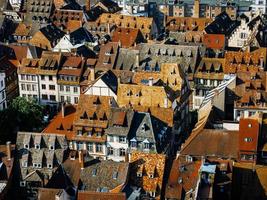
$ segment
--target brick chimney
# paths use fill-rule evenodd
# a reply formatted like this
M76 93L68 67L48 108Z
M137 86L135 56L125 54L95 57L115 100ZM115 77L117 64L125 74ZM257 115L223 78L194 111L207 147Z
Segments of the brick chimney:
M7 159L10 160L12 156L11 153L11 143L12 142L8 141L6 143L6 149Z
M199 14L200 10L200 0L195 0L194 3L194 8L193 17L198 18L199 18L200 12Z
M139 68L140 56L139 50L136 54L135 65L135 67Z
M65 102L62 102L61 107L62 118L66 117L65 116Z
M86 4L85 7L86 11L89 11L91 7L91 3L90 0L86 0Z
M95 70L92 66L90 69L90 80L93 81L95 80Z
M82 170L83 168L84 170L84 157L83 152L81 149L79 152L79 162Z

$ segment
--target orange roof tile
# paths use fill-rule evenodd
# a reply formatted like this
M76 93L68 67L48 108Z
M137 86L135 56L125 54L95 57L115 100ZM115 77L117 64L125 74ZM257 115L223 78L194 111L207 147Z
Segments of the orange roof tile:
M59 112L49 124L43 131L43 133L52 134L58 134L65 135L68 141L73 139L75 135L73 125L74 116L76 112L76 107L72 105L68 105L66 106L65 107L65 115L63 118L62 112Z

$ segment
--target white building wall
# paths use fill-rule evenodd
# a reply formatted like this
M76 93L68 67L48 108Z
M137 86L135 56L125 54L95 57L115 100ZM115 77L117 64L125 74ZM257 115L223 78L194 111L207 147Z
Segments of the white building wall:
M41 104L51 104L59 102L58 92L57 77L56 75L38 75L40 92L40 100ZM47 97L47 99L45 98L42 97ZM55 98L55 100L52 99Z
M126 153L127 153L129 147L127 139L125 143L121 143L119 140L119 136L117 136L111 135L113 136L108 135L107 138L107 147L109 147L113 148L113 155L109 155L108 154L107 159L110 159L117 162L124 161L125 161L125 156L120 156L120 149L125 149ZM111 138L112 136L112 140Z
M39 83L38 76L34 74L30 75L31 74L24 75L26 74L19 74L18 76L19 86L19 90L20 96L25 98L28 99L33 98L38 100L38 101L40 100L39 89Z
M91 95L106 96L113 97L117 102L117 95L103 82L100 78L95 84L88 88L88 90L84 93L87 95Z
M239 47L239 48L243 47L250 38L253 32L253 30L250 30L247 24L250 22L246 23L247 22L243 19L242 18L240 26L233 32L228 41L228 46L231 47ZM257 29L258 25L257 25L253 28L256 29Z
M5 73L0 73L0 110L2 110L6 108L7 108L6 96L6 92L5 77Z
M80 93L80 86L78 85L58 85L59 101L61 102L65 101L70 103L73 104L77 104L79 99Z

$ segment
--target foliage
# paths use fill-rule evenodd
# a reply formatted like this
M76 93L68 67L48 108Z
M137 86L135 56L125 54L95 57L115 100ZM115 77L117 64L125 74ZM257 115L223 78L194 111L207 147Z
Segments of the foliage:
M0 111L0 143L5 143L8 139L15 143L16 137L17 130L18 131L30 131L41 130L42 128L43 111L43 107L41 106L34 100L27 101L26 99L21 97L18 97L12 101L8 108L2 111Z

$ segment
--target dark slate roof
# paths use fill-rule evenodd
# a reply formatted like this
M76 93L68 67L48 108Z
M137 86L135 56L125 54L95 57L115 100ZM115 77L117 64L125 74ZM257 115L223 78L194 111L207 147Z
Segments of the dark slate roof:
M41 175L42 177L45 176L51 177L54 172L57 168L59 164L63 162L65 158L65 153L67 149L67 142L65 136L61 135L49 134L36 133L28 132L18 132L16 144L18 161L18 166L20 170L21 178L23 180L25 179L33 181L39 181L34 179L39 177ZM37 169L33 166L33 162L42 164L42 167ZM52 163L53 165L52 169L47 168L47 163ZM22 163L28 161L28 167L22 167ZM35 149L34 143L39 144L41 149ZM24 145L28 145L29 149L24 148ZM54 146L53 150L49 149L53 144ZM38 174L34 173L34 172L38 171Z
M94 21L98 19L101 14L105 13L105 10L98 6L99 7L93 7L90 11L86 13L86 17L88 21Z
M70 40L73 45L85 43L83 42L94 42L94 38L93 38L92 34L83 27L80 28L70 33Z
M108 192L113 189L119 186L126 184L127 179L128 175L129 163L123 162L116 162L109 160L92 160L90 161L85 163L85 167L81 172L80 177L82 185L80 189L87 191Z
M117 3L111 0L100 0L100 1L104 6L108 8L108 12L114 13L115 11L119 10L119 7Z
M65 33L58 28L54 25L48 25L44 27L40 29L40 30L45 37L52 43L52 42L56 42L63 37Z
M231 19L226 12L223 12L217 16L216 17L214 21L208 25L205 29L206 33L211 34L223 34L227 36L229 36L233 31L240 23L241 22L231 20Z
M108 128L104 131L108 134L111 135L128 136L132 124L134 113L134 111L130 109L118 108L112 108L111 111L111 119L110 117ZM123 123L119 123L122 125L117 125L119 124L118 121L123 121ZM125 119L120 119L123 117Z
M95 52L86 46L84 45L79 47L78 47L76 51L77 55L88 58L95 58L96 56Z
M82 10L82 8L77 2L73 1L68 3L67 4L60 8L60 9L69 10Z
M263 26L260 25L259 28L259 30L256 36L256 38L261 48L262 47L267 47L267 25Z
M106 85L108 85L111 90L116 94L117 93L118 83L116 75L110 70L108 71L101 76L102 81L106 83Z
M156 44L144 44L146 43L137 45L137 48L133 50L120 48L120 49L117 61L115 65L115 69L126 70L131 70L136 69L134 70L154 71L158 71L158 69L162 63L179 63L184 71L186 72L189 66L194 69L196 64L199 48L198 46L182 45L178 45ZM139 50L139 67L136 68L136 55Z

